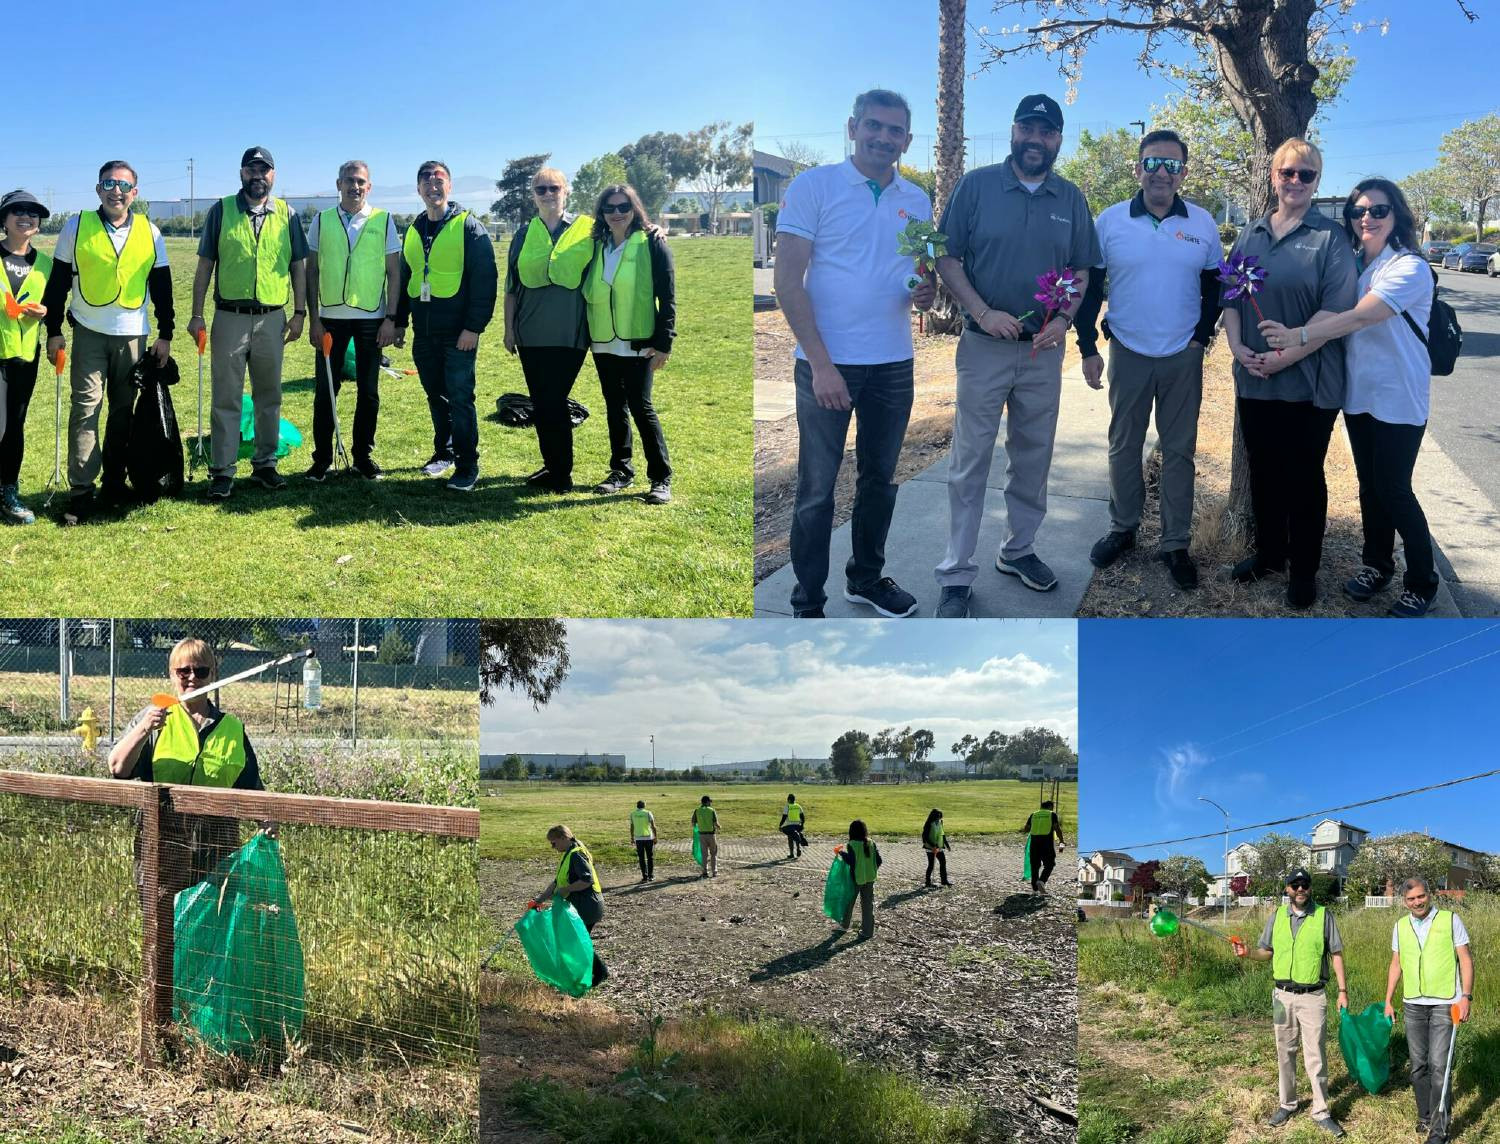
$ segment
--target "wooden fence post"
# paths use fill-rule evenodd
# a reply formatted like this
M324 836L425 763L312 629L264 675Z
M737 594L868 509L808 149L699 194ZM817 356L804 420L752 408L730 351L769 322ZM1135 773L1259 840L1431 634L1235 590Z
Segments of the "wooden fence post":
M143 981L141 1004L140 1062L145 1067L156 1062L160 1032L171 1019L173 987L173 903L166 900L162 885L162 821L169 803L169 790L165 785L153 784L150 797L143 800L141 821L142 925Z

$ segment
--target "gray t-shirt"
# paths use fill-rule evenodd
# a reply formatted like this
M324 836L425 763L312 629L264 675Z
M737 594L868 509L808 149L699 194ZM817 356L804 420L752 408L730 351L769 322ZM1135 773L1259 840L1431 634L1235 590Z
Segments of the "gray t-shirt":
M1046 309L1034 297L1039 289L1036 278L1052 270L1088 270L1103 261L1089 205L1077 186L1051 171L1034 193L1021 184L1008 161L967 172L958 182L940 220L939 229L947 238L948 255L962 260L967 279L988 306L1015 316L1034 311L1022 324L1024 332L1034 336L1042 327Z
M1317 311L1344 312L1357 303L1358 274L1347 236L1337 222L1311 210L1294 230L1277 240L1271 230L1269 216L1253 222L1242 231L1232 253L1254 256L1267 275L1251 299L1241 297L1223 304L1239 313L1242 344L1260 354L1272 350L1257 328L1262 318L1299 328ZM1337 339L1268 378L1253 377L1237 360L1233 367L1237 397L1312 403L1325 410L1342 408L1347 387L1344 341Z
M215 200L205 213L203 228L197 251L198 256L218 262L219 239L223 215L222 200ZM291 264L307 258L308 247L300 215L294 211L289 211L288 224ZM249 214L254 231L258 236L264 220L271 208L272 199L268 197L259 209L251 209L242 191L235 194L239 211ZM215 273L214 286L214 299L216 306L223 301L218 289L218 277Z
M571 289L550 283L541 287L529 288L521 283L517 269L519 256L530 224L519 230L511 237L507 258L505 292L517 296L513 328L517 345L530 348L557 347L586 350L589 345L586 310L581 288ZM554 243L578 215L565 211L556 227L549 230Z
M1331 954L1342 953L1342 942L1332 911L1324 909L1324 931L1325 945L1319 975L1319 984L1326 984L1330 974ZM1272 937L1276 916L1282 907L1278 907L1268 918L1259 941L1259 948L1266 951L1273 951ZM1311 914L1311 910L1305 914L1300 914L1292 907L1286 906L1289 912L1292 936L1296 937L1302 925Z

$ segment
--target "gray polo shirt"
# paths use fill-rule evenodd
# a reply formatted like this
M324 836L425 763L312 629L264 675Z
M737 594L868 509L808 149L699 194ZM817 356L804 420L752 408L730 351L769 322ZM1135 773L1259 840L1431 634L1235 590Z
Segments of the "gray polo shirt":
M1325 946L1321 963L1319 978L1320 984L1326 984L1330 975L1331 955L1342 952L1343 948L1341 939L1332 910L1324 909L1324 930ZM1260 949L1274 952L1272 938L1276 915L1282 907L1278 906L1267 919L1258 944ZM1294 939L1305 920L1311 916L1312 908L1311 904L1308 913L1301 914L1287 903L1291 931Z
M1084 195L1074 184L1051 171L1034 193L1021 184L1008 161L967 172L957 184L938 225L947 238L948 255L962 260L967 279L989 307L1015 315L1036 311L1022 323L1028 336L1041 331L1045 308L1033 297L1038 291L1037 278L1051 270L1088 270L1103 260L1091 213Z
M1320 310L1342 312L1354 308L1358 294L1358 273L1348 239L1339 223L1311 210L1296 228L1278 241L1272 233L1268 215L1243 229L1233 252L1254 256L1268 274L1253 297L1263 317L1296 329ZM1346 378L1344 344L1341 338L1328 343L1318 351L1265 379L1252 377L1237 360L1233 370L1238 397L1312 403L1322 409L1340 409L1345 402ZM1260 318L1250 300L1242 297L1224 304L1240 314L1241 342L1255 353L1272 351L1258 329Z
M551 283L537 288L526 288L519 279L518 260L530 222L511 237L507 255L505 292L517 296L513 328L517 345L530 348L553 347L587 350L589 344L585 303L581 288L571 289ZM548 230L554 243L578 216L571 212L564 212L555 228Z

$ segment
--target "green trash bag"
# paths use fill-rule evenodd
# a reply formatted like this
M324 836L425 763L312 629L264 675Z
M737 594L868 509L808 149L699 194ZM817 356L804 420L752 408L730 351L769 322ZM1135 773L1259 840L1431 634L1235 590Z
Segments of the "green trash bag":
M703 863L703 854L700 833L696 822L693 828L693 843L692 856L695 863L701 866Z
M1393 1024L1385 1015L1383 1003L1371 1003L1358 1015L1348 1010L1341 1012L1339 1027L1339 1045L1348 1070L1369 1094L1377 1094L1388 1081L1390 1072L1390 1040Z
M254 453L254 409L251 396L247 393L242 396L242 413L240 425L241 441L238 452L238 458L243 460L252 458ZM284 458L294 449L302 445L303 439L299 430L288 419L280 418L279 439L275 455L277 459Z
M515 924L514 928L533 970L540 980L574 997L581 997L591 989L594 952L592 940L576 909L565 901L555 900L549 910L529 909Z
M1031 836L1028 834L1024 849L1023 858L1023 865L1022 880L1029 883L1034 880L1034 876L1031 858Z
M851 869L838 855L837 850L826 879L823 903L823 914L841 925L857 893Z
M354 341L352 337L347 346L340 373L340 381L356 380L357 376L356 354Z
M186 1035L220 1052L249 1056L266 1049L281 1049L300 1035L305 1012L303 952L288 893L277 840L259 833L218 865L212 877L180 892L174 902L173 1016Z

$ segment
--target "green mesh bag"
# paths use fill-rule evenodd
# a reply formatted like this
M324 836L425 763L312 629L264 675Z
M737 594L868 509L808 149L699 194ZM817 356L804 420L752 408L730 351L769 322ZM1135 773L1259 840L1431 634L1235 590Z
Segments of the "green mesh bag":
M251 1056L266 1049L280 1050L301 1034L305 1009L303 952L288 893L277 840L259 833L219 864L212 877L177 894L174 905L174 1018L188 1036L220 1052Z
M1390 1040L1393 1024L1384 1014L1384 1005L1372 1002L1359 1015L1347 1010L1341 1011L1339 1026L1339 1045L1348 1070L1368 1093L1377 1094L1388 1081L1390 1072Z
M835 856L826 879L823 902L823 913L831 919L841 924L857 893L851 869L839 856L836 848Z
M540 980L574 997L582 996L591 989L594 948L588 931L573 905L556 898L549 910L528 909L514 927L532 969Z

